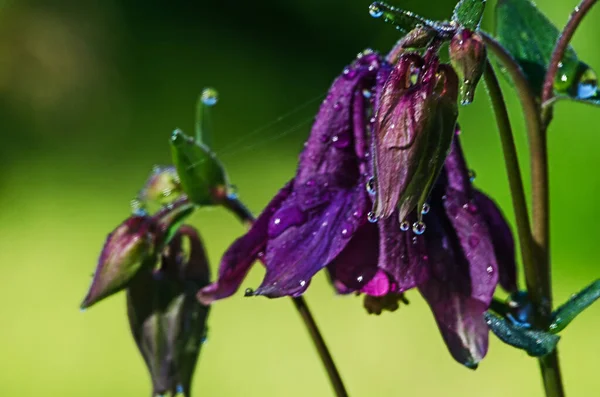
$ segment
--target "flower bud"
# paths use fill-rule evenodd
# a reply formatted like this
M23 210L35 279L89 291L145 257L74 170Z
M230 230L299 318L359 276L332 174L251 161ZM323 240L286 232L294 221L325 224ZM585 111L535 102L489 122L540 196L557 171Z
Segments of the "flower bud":
M162 205L168 204L180 197L183 191L181 185L177 172L174 166L161 167L155 166L144 187L140 192L137 198L144 203L153 202Z
M403 54L395 68L390 75L382 91L376 117L375 134L375 170L377 189L374 212L377 217L387 218L399 207L400 222L419 205L423 205L442 167L451 143L457 118L457 77L448 65L439 65L438 57L432 56L427 62L415 54Z
M207 258L201 241L197 233L192 227L183 225L162 253L160 270L144 269L133 279L127 290L127 310L131 331L151 376L153 388L152 396L183 394L190 397L192 378L202 344L206 334L206 319L210 308L199 303L195 296L198 290L208 284L210 275ZM189 254L185 252L182 245L183 236L188 238L190 247Z
M127 284L140 269L146 260L151 258L155 243L155 224L151 217L134 215L127 219L108 236L101 253L92 282L87 295L81 305L82 309L88 308L95 303L125 288Z
M486 47L480 34L465 28L460 28L452 38L449 47L449 53L452 65L462 82L460 91L461 99L461 103L464 105L470 104L473 100L475 89L484 71L486 62L487 52Z

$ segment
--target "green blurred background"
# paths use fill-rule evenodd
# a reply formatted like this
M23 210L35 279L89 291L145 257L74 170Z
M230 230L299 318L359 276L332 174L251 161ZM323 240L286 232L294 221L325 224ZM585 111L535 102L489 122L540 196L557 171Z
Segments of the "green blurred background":
M397 38L394 29L368 16L369 0L217 1L0 1L0 117L3 137L0 147L0 254L2 270L0 278L0 396L149 396L148 374L129 334L122 293L83 313L78 311L105 235L129 213L129 203L154 164L169 163L168 137L175 126L192 131L195 100L203 86L217 87L222 98L214 111L215 148L225 163L242 199L257 213L294 172L296 160L319 103L333 78L366 46L385 51ZM408 293L411 305L375 318L364 313L360 297L335 297L322 274L315 278L306 296L343 375L352 396L542 396L537 363L522 352L508 348L492 337L489 355L475 373L455 363L447 352L430 313L417 292ZM214 306L209 322L210 332L195 375L195 396L331 396L323 369L289 300L243 299L241 293ZM554 283L557 303L599 276L597 258L600 181L597 176L600 112L591 106L560 102L550 133ZM493 195L513 219L497 134L485 93L481 88L474 104L462 110L463 140L470 165L477 171L477 185ZM568 396L600 396L599 356L600 304L588 310L562 335L561 355ZM244 230L232 216L221 210L202 210L193 220L203 233L214 269L227 245ZM600 10L594 9L576 35L574 45L583 59L599 70ZM438 20L451 15L453 0L421 1L407 0L395 4ZM577 1L542 0L538 5L561 27ZM521 152L525 155L526 143L518 103L505 84ZM244 286L257 286L263 270L257 265ZM488 5L484 26L490 30L494 2Z

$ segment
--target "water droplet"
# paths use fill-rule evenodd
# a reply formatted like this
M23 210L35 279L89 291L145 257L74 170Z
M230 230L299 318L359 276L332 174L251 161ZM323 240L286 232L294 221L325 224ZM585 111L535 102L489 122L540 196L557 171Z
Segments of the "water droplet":
M355 69L347 68L345 68L343 72L343 76L347 79L352 79L356 76L356 72L357 73Z
M209 106L214 106L218 101L218 92L213 88L206 88L202 91L201 96L201 100L204 105Z
M373 177L371 177L367 182L366 186L367 192L371 195L375 195L376 193L375 178Z
M471 213L476 213L478 210L477 206L474 203L470 202L463 205L463 209L464 209L470 212Z
M332 138L333 146L339 149L342 149L348 147L350 143L350 136L347 134L343 134L339 135L334 135Z
M83 313L87 311L87 309L85 308L80 308L80 312Z
M476 173L473 169L469 170L469 174L468 172L470 182L473 183L475 181L476 177Z
M353 215L354 218L359 219L361 218L361 213L358 211L354 211L352 215Z
M429 213L430 209L430 205L428 203L424 203L421 210L421 214L423 214L424 215Z
M336 110L340 110L342 107L340 102L338 101L333 105L333 109Z
M371 124L374 124L376 122L376 118L374 117L373 117L369 120Z
M247 288L245 291L244 296L246 297L253 296L254 294L254 290L251 288Z
M180 383L176 388L176 393L178 394L182 394L184 393L184 389L182 385ZM203 337L201 343L205 343L206 341L206 337Z
M277 237L283 233L284 231L293 226L296 226L304 222L306 218L305 214L297 207L291 207L283 208L276 212L271 219L268 228L268 233L269 237L273 238Z
M488 266L486 269L486 270L488 274L492 274L493 272L494 271L492 266Z
M304 287L306 285L306 281L305 280L301 280L299 284L300 284L301 287Z
M468 244L471 248L475 248L479 245L480 239L476 236L469 236L468 240Z
M597 77L594 71L590 68L588 68L582 74L578 82L577 91L577 97L582 99L586 99L592 97L596 95L598 90Z
M238 197L238 189L236 185L232 184L229 184L227 190L227 197L231 199L234 199Z
M363 281L363 276L361 276L363 275L359 276L358 275L357 280L359 283Z
M374 18L380 18L383 14L383 12L377 2L373 2L369 7L369 11L370 15Z
M376 223L378 220L377 216L376 216L375 212L371 211L367 214L368 221L372 223Z
M372 94L372 92L371 91L367 89L363 89L362 92L363 97L368 99L371 98Z
M413 232L418 235L422 235L425 231L426 230L426 226L424 222L420 221L416 221L418 222L414 222L412 228Z
M405 232L409 230L410 228L410 223L407 221L405 220L400 223L400 230Z

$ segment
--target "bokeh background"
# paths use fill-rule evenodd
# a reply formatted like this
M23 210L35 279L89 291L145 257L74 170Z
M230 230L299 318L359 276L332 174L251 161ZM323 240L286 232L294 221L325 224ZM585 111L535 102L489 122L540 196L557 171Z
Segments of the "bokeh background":
M149 378L128 331L123 294L111 298L86 313L78 312L105 235L128 214L129 204L154 164L169 164L168 137L176 126L192 132L196 97L204 85L215 86L220 91L220 102L214 110L215 148L225 163L242 199L257 213L294 172L296 160L319 103L333 78L366 46L385 51L397 39L395 29L368 16L369 0L155 1L5 1L0 2L0 264L0 396L149 396ZM378 317L365 314L360 297L335 297L324 276L318 275L306 295L353 397L392 396L542 396L536 360L493 339L488 356L475 373L456 364L447 353L429 310L417 293L408 293L411 305ZM213 306L208 342L204 347L194 381L195 396L331 396L322 366L289 300L243 299L242 292ZM598 261L599 177L600 109L573 103L559 103L550 133L554 284L557 303L600 276ZM463 141L470 165L477 171L476 184L494 196L512 220L512 212L497 133L484 90L479 89L475 104L461 110ZM600 396L599 341L600 307L592 307L564 332L560 350L569 397ZM192 220L203 233L214 269L229 243L244 230L230 214L217 209L200 211ZM600 70L600 9L594 9L575 36L574 45L581 57ZM396 4L436 20L450 16L453 0L423 1L405 0ZM539 0L539 6L561 27L577 0ZM520 108L509 86L504 84L521 153L527 153ZM257 265L245 285L255 287L264 271ZM490 30L494 2L489 2L484 27Z

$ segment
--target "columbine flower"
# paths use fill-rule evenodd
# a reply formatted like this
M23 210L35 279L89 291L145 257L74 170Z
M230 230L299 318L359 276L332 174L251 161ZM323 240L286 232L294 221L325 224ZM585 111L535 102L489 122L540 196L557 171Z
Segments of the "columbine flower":
M399 209L393 205L392 216L377 219L368 215L372 202L365 188L372 175L369 156L369 129L375 120L367 121L374 105L372 92L382 92L392 68L373 53L358 59L334 82L327 99L321 108L301 157L296 177L281 190L258 218L248 233L234 242L223 257L217 281L199 292L198 298L204 303L230 296L238 289L252 263L258 258L264 261L267 271L261 286L249 294L276 297L286 295L296 296L304 292L315 273L326 266L335 287L340 293L360 292L370 297L366 303L368 310L375 313L387 308L396 308L398 300L404 300L402 292L418 287L430 305L445 340L453 356L462 363L473 368L486 353L488 332L483 313L488 308L499 277L510 291L515 290L513 239L501 214L493 202L472 187L466 166L456 137L444 168L422 213L411 212L398 224ZM419 222L420 215L428 226Z
M183 225L161 255L161 264L159 270L146 269L137 274L127 288L127 312L132 333L150 373L153 385L153 396L181 393L185 396L190 396L192 378L201 346L205 338L206 329L205 324L209 308L199 303L195 298L195 293L209 282L209 266L203 246L198 234L192 227ZM182 245L183 238L188 238L190 245L189 259L186 261Z

